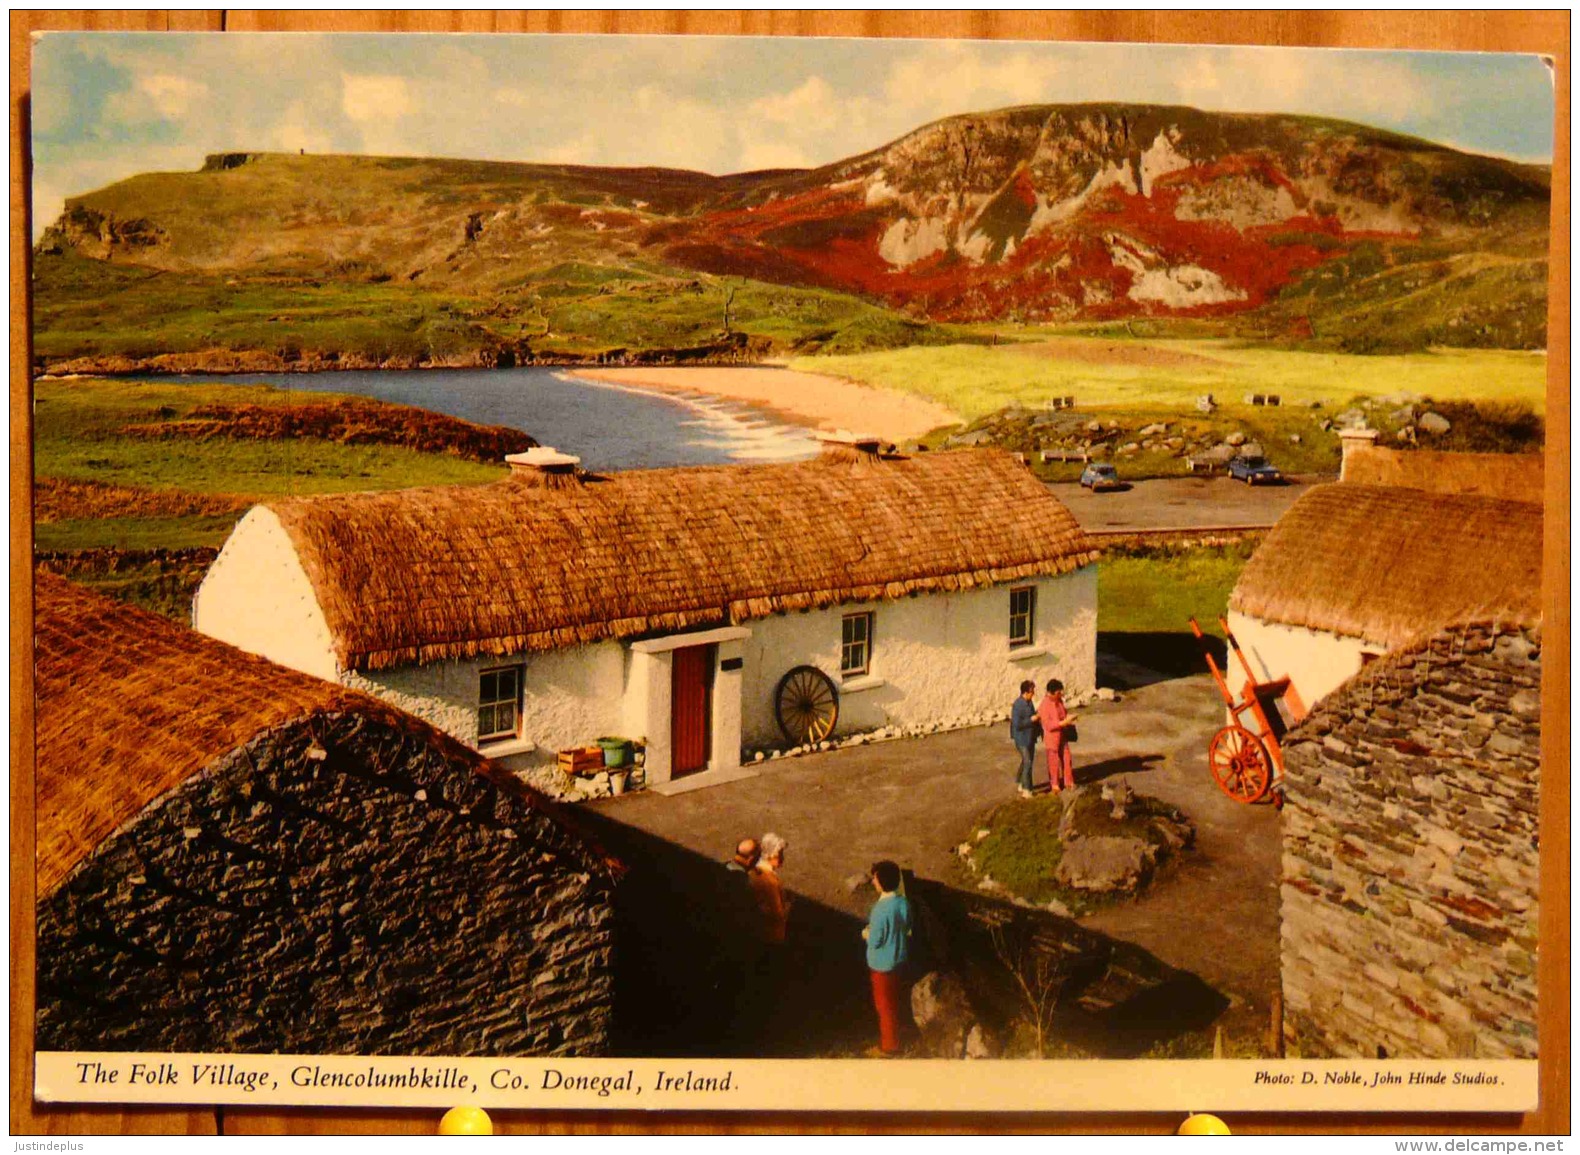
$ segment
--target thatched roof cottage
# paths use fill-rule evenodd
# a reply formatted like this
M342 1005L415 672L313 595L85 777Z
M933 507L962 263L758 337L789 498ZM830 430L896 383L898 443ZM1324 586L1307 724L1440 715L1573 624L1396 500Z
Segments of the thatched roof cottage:
M1228 623L1262 679L1290 678L1298 714L1339 687L1370 661L1446 624L1476 620L1527 621L1540 616L1543 522L1541 505L1492 497L1344 483L1311 489L1280 519L1245 567L1229 601Z
M1541 695L1543 509L1538 459L1396 452L1367 446L1346 454L1344 482L1312 489L1282 518L1245 568L1230 601L1230 625L1261 678L1289 677L1299 722L1285 737L1281 964L1288 1040L1302 1056L1534 1057Z
M36 580L37 1049L483 1055L600 1053L606 1047L612 1009L612 863L545 802L465 746L366 694L291 671L40 572Z
M1096 553L1066 508L1006 453L979 450L900 456L882 453L877 441L849 438L827 445L822 460L783 465L665 469L596 476L578 470L576 460L543 448L511 459L513 475L493 485L310 497L262 504L244 516L207 575L193 604L196 628L276 661L377 694L493 756L529 762L606 733L646 738L648 781L661 787L692 774L691 785L738 771L742 749L785 744L786 676L800 669L803 689L838 702L835 734L952 719L1004 708L1020 679L1059 677L1076 689L1095 684Z

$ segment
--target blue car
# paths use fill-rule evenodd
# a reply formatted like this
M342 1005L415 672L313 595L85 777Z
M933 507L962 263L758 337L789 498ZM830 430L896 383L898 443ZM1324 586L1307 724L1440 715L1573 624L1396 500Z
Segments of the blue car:
M1280 471L1261 456L1238 456L1230 461L1228 469L1231 478L1245 481L1249 486L1261 483L1278 483L1283 479Z
M1092 463L1087 465L1081 474L1079 484L1094 491L1105 490L1116 490L1124 488L1124 483L1119 480L1115 465L1103 463Z

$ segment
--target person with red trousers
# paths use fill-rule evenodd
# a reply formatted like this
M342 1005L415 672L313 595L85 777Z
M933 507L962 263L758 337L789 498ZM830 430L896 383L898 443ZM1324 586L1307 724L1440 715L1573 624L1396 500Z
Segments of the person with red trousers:
M900 892L902 872L896 863L885 860L874 864L870 873L872 884L879 894L863 931L874 1002L879 1024L880 1044L868 1054L885 1057L896 1057L902 1052L901 1032L908 1019L906 1014L912 930L911 902Z

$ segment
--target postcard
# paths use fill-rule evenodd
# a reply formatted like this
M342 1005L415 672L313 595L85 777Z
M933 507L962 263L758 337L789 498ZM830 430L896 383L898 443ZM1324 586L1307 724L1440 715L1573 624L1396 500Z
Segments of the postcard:
M1066 43L631 36L48 33L34 37L31 97L36 751L36 1096L41 1102L753 1110L1527 1111L1535 1107L1542 728L1569 724L1543 697L1544 476L1554 84L1539 56Z

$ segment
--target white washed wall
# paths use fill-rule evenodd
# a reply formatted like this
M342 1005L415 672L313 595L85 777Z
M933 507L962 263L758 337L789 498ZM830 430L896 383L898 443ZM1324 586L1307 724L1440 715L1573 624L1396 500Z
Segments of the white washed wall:
M337 672L329 630L293 544L273 513L260 505L249 511L238 523L202 581L193 602L193 626L198 631L286 666L329 680L336 680Z
M340 679L346 685L363 690L429 722L459 740L476 747L480 674L486 670L517 664L524 666L520 738L537 745L539 758L550 757L559 749L586 744L603 735L622 734L626 655L621 645L610 642L564 650L529 654L514 658L470 658L387 670L343 673Z
M1227 618L1229 626L1260 680L1274 680L1288 676L1304 705L1309 709L1357 673L1363 665L1362 653L1384 653L1385 647L1356 638L1260 620L1232 611ZM1230 685L1238 698L1245 674L1231 652L1228 656Z
M856 604L748 622L753 635L744 642L742 742L749 748L784 744L773 713L772 696L780 678L795 665L815 665L842 687L837 733L947 720L992 709L1008 710L1023 679L1061 678L1072 692L1089 691L1095 687L1096 568L1090 565L1073 574L1024 582L1037 587L1035 644L1013 653L1008 644L1010 585L951 594L925 594L897 601ZM839 668L842 616L867 610L874 614L870 675L864 679L840 679Z

